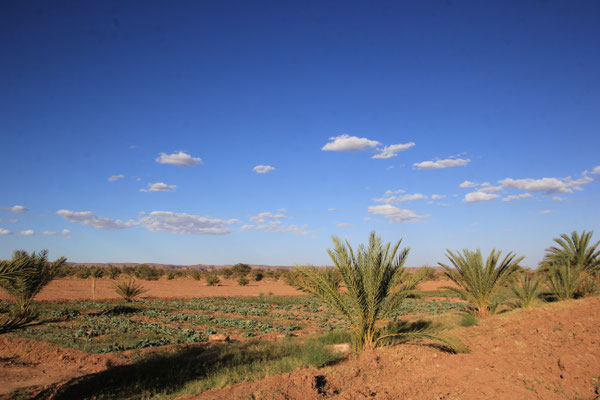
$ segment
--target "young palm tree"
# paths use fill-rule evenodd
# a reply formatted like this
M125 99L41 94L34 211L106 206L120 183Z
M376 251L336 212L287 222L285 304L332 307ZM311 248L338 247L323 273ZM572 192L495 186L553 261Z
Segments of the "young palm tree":
M480 249L474 252L466 249L461 253L454 254L447 249L447 256L454 268L441 263L438 264L443 267L445 275L460 287L456 288L448 288L470 303L477 315L484 316L492 312L497 304L496 297L500 288L507 282L524 257L517 258L512 252L508 253L503 260L499 262L501 252L494 249L484 264Z
M371 232L367 248L361 245L355 254L348 242L344 244L333 235L334 249L327 250L336 268L297 267L294 276L294 284L302 290L317 297L342 316L352 331L355 349L366 350L376 347L380 339L391 337L403 337L436 339L450 346L444 339L436 335L430 330L424 330L401 333L386 334L384 323L401 302L413 291L422 279L420 275L409 275L403 267L410 249L406 248L399 251L401 240L393 247L389 244L383 245L381 239ZM340 287L343 281L344 288Z
M559 264L551 264L548 276L548 284L550 291L560 299L562 300L574 298L581 295L580 288L588 275L585 271L583 264L571 264L567 262Z
M552 239L559 246L554 246L547 248L542 264L549 270L555 265L562 265L566 264L572 266L579 265L586 272L596 274L600 273L600 240L591 246L590 243L593 231L588 232L584 231L580 236L576 231L572 231L570 238L567 234L561 234L559 238Z
M526 272L520 274L518 278L514 279L511 289L515 298L514 300L515 306L522 308L527 308L537 301L545 286L546 278L543 274L534 274Z
M116 293L120 296L127 302L131 302L139 296L147 291L141 284L137 284L132 277L128 282L116 283L113 286Z
M17 308L16 314L22 316L28 314L30 311L31 304L34 298L50 281L56 277L58 270L65 262L67 258L62 257L51 263L47 260L48 251L44 250L38 253L32 252L31 256L25 250L18 250L13 253L12 260L1 262L1 266L6 270L16 272L11 278L0 280L0 286L8 292L14 297Z

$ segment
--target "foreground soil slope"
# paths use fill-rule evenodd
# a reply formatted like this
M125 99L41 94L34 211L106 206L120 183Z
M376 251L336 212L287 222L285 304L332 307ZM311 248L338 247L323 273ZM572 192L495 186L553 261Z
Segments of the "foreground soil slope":
M258 382L246 383L184 399L360 399L364 398L383 399L600 399L600 299L590 298L581 300L556 303L529 310L519 310L488 318L475 327L461 328L454 333L472 348L470 354L448 354L429 347L414 345L404 345L381 349L360 355L353 355L339 364L319 370L299 370L292 373L268 378Z

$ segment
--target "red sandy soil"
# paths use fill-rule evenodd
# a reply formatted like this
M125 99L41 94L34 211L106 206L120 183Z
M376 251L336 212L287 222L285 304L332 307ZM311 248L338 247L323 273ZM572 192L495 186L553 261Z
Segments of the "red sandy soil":
M200 396L185 396L181 399L310 399L446 399L600 399L600 300L595 297L580 300L555 303L527 310L518 310L487 318L474 327L456 329L452 334L462 339L471 349L470 354L448 354L433 348L420 345L402 345L379 349L359 355L352 354L336 365L320 369L304 369L254 382L208 392ZM46 386L105 369L113 365L132 362L133 352L102 355L61 348L51 344L20 338L7 334L0 337L0 398L15 389L33 386Z
M487 318L475 327L458 329L453 333L471 348L470 354L447 354L430 347L415 345L402 345L351 356L339 364L321 369L305 369L282 375L270 377L258 382L239 384L229 388L206 392L200 396L185 396L181 399L299 399L447 399L600 399L600 300L595 297L581 300L561 302L527 310L519 310Z
M141 298L171 298L216 297L248 297L257 296L261 293L265 295L271 294L275 296L291 296L304 295L304 293L293 288L281 281L274 282L267 280L252 282L246 286L239 286L235 280L221 279L221 286L207 286L203 280L198 281L191 279L176 279L170 280L163 279L155 281L137 280L141 285L148 290ZM92 279L60 278L52 281L36 296L36 301L83 300L92 300ZM115 280L105 279L97 279L95 300L119 299L113 288ZM420 286L420 290L438 290L442 287L450 285L450 281L427 281ZM10 300L10 296L0 288L0 300Z

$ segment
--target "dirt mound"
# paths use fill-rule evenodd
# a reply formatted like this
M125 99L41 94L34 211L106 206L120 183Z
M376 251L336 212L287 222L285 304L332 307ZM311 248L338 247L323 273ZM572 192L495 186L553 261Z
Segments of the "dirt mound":
M600 300L591 298L552 304L529 310L520 310L489 318L475 327L458 329L453 333L471 347L471 354L448 354L429 347L414 345L397 346L352 356L337 365L318 370L299 370L289 374L270 377L258 382L240 384L232 387L208 392L196 397L184 397L188 399L346 399L372 398L377 399L562 399L567 398L600 399Z

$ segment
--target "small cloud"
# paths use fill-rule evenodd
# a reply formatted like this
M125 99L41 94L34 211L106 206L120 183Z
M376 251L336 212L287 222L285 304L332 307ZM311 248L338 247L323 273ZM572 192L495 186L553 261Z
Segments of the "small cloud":
M249 218L251 220L259 223L263 223L267 220L272 220L283 219L287 217L283 214L275 214L271 212L262 212L257 215Z
M2 228L0 228L0 235L8 235L12 234L12 232L6 229Z
M61 232L62 235L67 235L71 233L72 232L68 229L63 229Z
M391 166L388 166L384 169L389 170L394 169L394 165L389 165Z
M502 229L502 232L508 232L506 233L510 232L513 232L513 229L508 228L506 229Z
M23 206L19 205L15 205L9 209L15 213L23 213L28 211L30 210L26 208Z
M136 178L136 181L141 182L142 180L142 178L138 178L140 177Z
M30 229L31 230L24 230L18 233L21 235L26 236L30 236L35 235L35 231Z
M554 212L551 210L543 210L538 213L540 214L550 214Z
M130 148L128 149L136 149L140 146L136 145L132 145L128 147Z
M55 231L44 231L43 234L44 235L53 236L51 235L56 235L59 233Z
M443 199L447 197L446 195L445 195L434 194L430 197L435 200L439 199Z
M396 204L408 201L419 200L424 199L427 197L425 195L418 193L414 194L407 194L399 196L392 196L374 199L374 201L381 203L388 204Z
M567 199L565 197L555 196L551 198L553 199L551 200L558 201L563 201Z
M137 224L137 222L132 220L126 222L116 219L104 218L96 215L90 211L77 212L63 209L56 212L56 214L61 216L69 221L74 222L93 227L97 229L108 230L113 230L129 228ZM65 234L65 230L63 230L63 234Z
M465 202L479 202L492 200L499 197L499 194L487 193L480 191L475 191L477 192L472 192L467 194L464 199Z
M193 157L189 154L180 151L169 155L165 153L160 153L159 157L156 158L155 161L162 164L166 164L175 165L181 167L188 167L197 165L202 164L201 158L197 157Z
M462 182L459 186L461 188L471 188L479 185L477 183L466 180L467 181Z
M122 174L118 174L120 175L114 175L108 178L108 181L111 182L118 181L116 180L123 179L125 176Z
M429 216L427 215L418 215L414 212L410 210L406 209L401 209L396 207L389 204L384 205L376 206L369 206L368 209L369 213L376 215L382 215L389 220L391 224L410 223L416 222L420 222L424 218Z
M258 165L254 167L253 166L253 171L260 174L264 174L275 170L275 168L271 166L267 165Z
M439 169L454 167L461 166L465 166L472 160L468 159L464 159L458 158L455 159L451 158L446 159L431 161L425 161L418 163L414 163L413 166L420 170Z
M140 189L141 192L171 192L175 190L176 189L176 185L167 185L166 183L160 182L156 182L158 183L149 183L147 188L143 189Z
M404 151L416 145L413 141L405 144L397 144L386 146L382 149L378 149L379 153L373 156L372 158L377 159L388 159L397 156L397 153Z
M364 217L363 220L364 222L368 222L372 220L372 218L370 217Z
M522 193L524 194L516 195L509 195L502 199L502 201L510 201L522 199L527 198L529 198L533 196L529 193Z
M479 222L478 221L474 221L471 225L472 227L480 225L479 224Z
M148 215L143 217L139 220L149 232L166 232L176 234L209 235L219 235L232 233L232 229L228 225L240 223L237 219L224 220L204 217L183 213L176 213L168 211L151 211Z
M300 235L305 235L313 232L306 229L308 225L299 226L291 224L289 225L282 224L281 221L276 220L274 221L269 221L263 224L254 224L256 225L249 224L243 225L240 229L240 231L257 230L261 230L279 233L294 233Z
M581 186L588 183L592 182L594 179L584 174L582 178L574 180L570 177L564 178L551 178L533 179L529 178L525 179L515 179L507 178L498 182L505 188L514 188L530 192L541 192L545 194L571 193L575 190L582 190Z
M7 223L14 223L18 222L18 219L14 218L10 218L12 219L0 219L0 222Z
M406 191L400 189L395 191L388 190L383 194L386 196L388 196L403 193Z
M353 224L349 223L339 222L341 223L336 223L336 226L344 228L349 228L354 226Z
M600 174L600 165L598 166L597 166L593 169L591 173L594 174Z
M350 136L346 134L343 134L338 136L329 138L330 142L325 145L320 149L323 151L337 151L346 152L361 151L366 149L375 147L380 144L379 142L374 140L370 140L366 138L361 138L354 136Z

